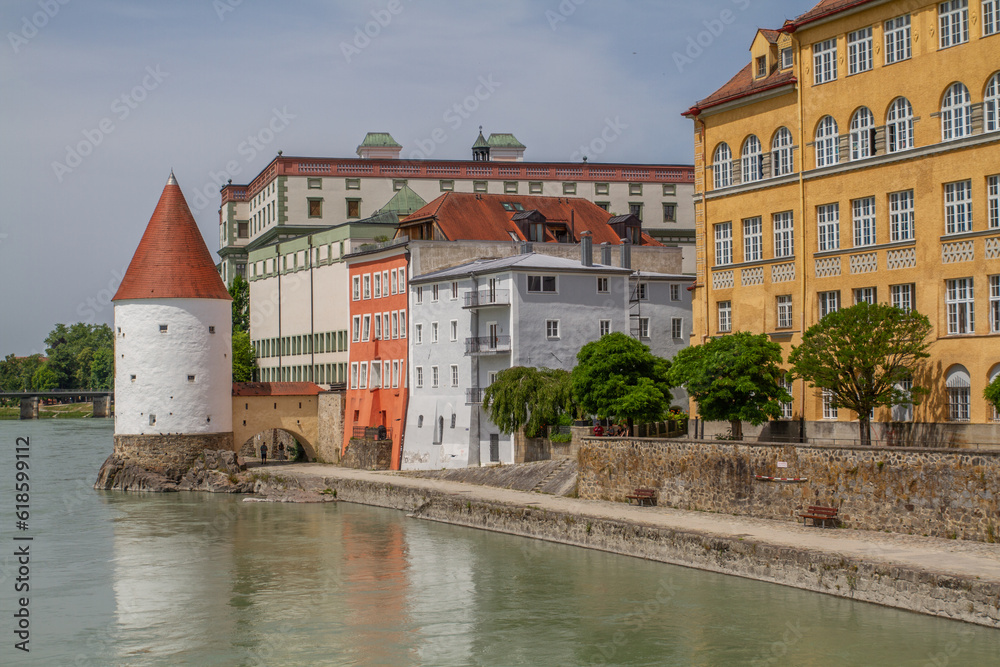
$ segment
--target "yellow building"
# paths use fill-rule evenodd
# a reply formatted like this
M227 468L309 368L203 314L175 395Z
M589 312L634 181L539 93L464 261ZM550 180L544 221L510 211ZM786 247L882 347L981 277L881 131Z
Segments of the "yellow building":
M732 331L763 332L782 344L785 359L804 331L830 310L848 306L862 299L916 308L932 322L930 358L915 382L931 392L916 408L902 406L876 414L876 422L897 422L893 428L877 424L874 437L907 436L951 442L1000 442L1000 422L981 394L1000 366L1000 0L896 1L825 0L777 30L759 30L750 49L750 62L724 86L685 112L695 125L697 260L693 344ZM771 433L798 432L800 418L808 438L856 438L856 414L834 409L821 393L797 381L784 415L792 424L771 423Z

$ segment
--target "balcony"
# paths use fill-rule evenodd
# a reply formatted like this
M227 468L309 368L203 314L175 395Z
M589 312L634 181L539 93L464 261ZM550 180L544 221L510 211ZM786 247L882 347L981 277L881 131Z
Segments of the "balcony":
M354 426L352 432L352 438L356 439L375 440L392 440L392 429L387 429L380 426Z
M510 298L508 290L483 290L476 292L469 292L465 294L464 304L463 308L473 308L491 306L503 306L510 305Z
M502 335L498 336L474 337L466 338L465 345L465 355L488 355L504 353L509 353L511 350L511 339L509 335Z
M483 403L483 399L485 392L485 388L474 387L466 389L466 405L474 405Z

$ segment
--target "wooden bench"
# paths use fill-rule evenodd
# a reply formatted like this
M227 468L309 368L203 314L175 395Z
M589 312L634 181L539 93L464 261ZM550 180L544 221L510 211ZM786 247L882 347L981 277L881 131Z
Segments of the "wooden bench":
M798 516L803 518L803 525L806 525L806 520L811 519L814 526L819 522L819 525L826 525L827 522L834 522L834 526L838 518L838 508L819 506L809 506L808 511L799 514Z
M656 505L657 497L657 492L653 489L640 487L635 489L632 494L626 496L630 503L634 500L641 506L648 504L651 506Z

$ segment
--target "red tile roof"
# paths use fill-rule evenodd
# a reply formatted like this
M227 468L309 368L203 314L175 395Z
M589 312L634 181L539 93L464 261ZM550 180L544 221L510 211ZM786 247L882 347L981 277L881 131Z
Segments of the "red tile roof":
M245 397L256 396L306 396L317 395L324 392L322 388L312 382L250 382L246 383L232 382L232 395Z
M748 64L723 86L709 96L699 101L690 109L684 112L683 115L696 115L703 110L720 104L791 83L797 82L792 70L774 70L768 76L758 79L753 78L752 63Z
M783 28L784 31L792 31L808 23L853 7L863 5L874 0L821 0L818 4L808 11L804 13L787 23Z
M780 30L764 29L760 29L759 32L767 39L769 43L776 43L781 32Z
M172 174L171 174L118 290L113 300L176 298L231 299L183 195Z
M502 203L520 204L525 211L537 210L545 217L547 225L563 223L572 236L573 242L579 242L581 231L591 231L594 244L607 243L617 245L621 240L608 224L611 214L590 201L581 198L467 193L449 192L440 196L412 214L400 221L400 232L406 234L406 226L433 221L448 240L477 240L512 241L511 232L520 240L527 240L519 226L511 219L521 211L504 209ZM642 245L662 245L644 233Z

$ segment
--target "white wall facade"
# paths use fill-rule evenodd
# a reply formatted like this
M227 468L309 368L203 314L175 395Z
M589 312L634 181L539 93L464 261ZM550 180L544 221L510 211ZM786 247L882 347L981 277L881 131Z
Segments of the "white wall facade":
M232 362L231 301L215 299L179 299L159 300L144 299L116 301L114 308L115 334L115 435L227 433L232 431Z

